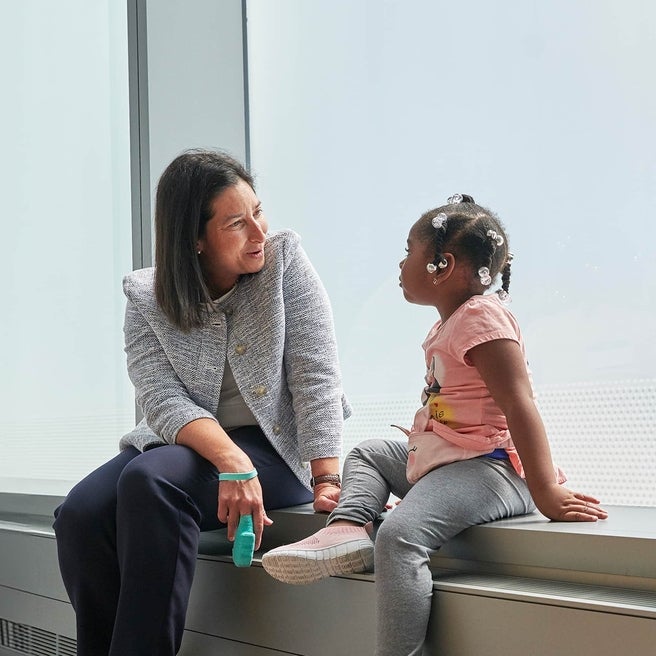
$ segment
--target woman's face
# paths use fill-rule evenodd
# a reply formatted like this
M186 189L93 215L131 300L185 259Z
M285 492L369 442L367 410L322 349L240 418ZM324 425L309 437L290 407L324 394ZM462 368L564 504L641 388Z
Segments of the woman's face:
M241 275L260 271L265 263L264 247L268 225L262 211L261 204L252 188L242 179L234 185L226 189L217 196L212 203L212 216L205 226L204 234L198 241L199 258L206 282L214 298L221 296L234 286Z

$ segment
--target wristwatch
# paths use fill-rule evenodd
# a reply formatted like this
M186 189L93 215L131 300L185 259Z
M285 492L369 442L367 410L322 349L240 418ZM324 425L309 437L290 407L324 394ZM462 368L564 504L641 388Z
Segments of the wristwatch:
M310 479L310 485L313 489L317 485L323 483L330 483L337 486L341 488L341 478L339 474L325 474L314 477Z

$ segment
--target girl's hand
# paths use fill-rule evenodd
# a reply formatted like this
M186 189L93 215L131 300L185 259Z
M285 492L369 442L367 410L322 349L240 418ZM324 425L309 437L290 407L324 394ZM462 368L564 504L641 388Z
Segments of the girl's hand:
M316 512L332 512L337 505L341 491L340 487L331 483L320 483L314 487L314 500L313 507Z
M574 492L555 483L540 492L533 492L533 497L537 507L545 516L554 521L591 522L608 518L608 513L599 506L599 500L586 494Z
M255 550L259 549L264 527L273 524L264 511L261 486L258 477L249 480L223 481L219 482L218 503L218 520L227 524L227 536L230 541L234 540L239 521L242 515L252 514L255 537Z

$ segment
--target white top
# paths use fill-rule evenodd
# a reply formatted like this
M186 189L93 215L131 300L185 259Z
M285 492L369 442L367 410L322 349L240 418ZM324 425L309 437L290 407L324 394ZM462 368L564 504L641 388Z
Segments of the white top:
M216 414L217 419L221 427L226 431L244 426L253 426L258 425L257 420L247 405L238 387L231 368L227 359L226 359L218 406Z
M247 405L239 389L228 361L226 357L216 417L221 427L226 431L244 426L256 426L258 422ZM224 302L234 293L234 287L210 304L209 311L215 311L220 309L220 304Z

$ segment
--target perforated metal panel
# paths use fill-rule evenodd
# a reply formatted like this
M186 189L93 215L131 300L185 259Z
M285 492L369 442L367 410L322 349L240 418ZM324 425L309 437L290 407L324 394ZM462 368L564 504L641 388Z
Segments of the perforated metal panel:
M550 438L554 455L570 477L569 487L578 486L612 504L652 506L656 504L656 381L641 381L577 385L543 388L538 400Z
M656 379L537 387L537 403L546 426L554 458L568 474L568 487L599 497L603 503L621 505L656 506ZM419 404L419 395L405 398L378 396L350 398L355 413L345 424L345 453L357 443L367 438L389 438L404 439L403 433L389 426L395 424L409 427Z

